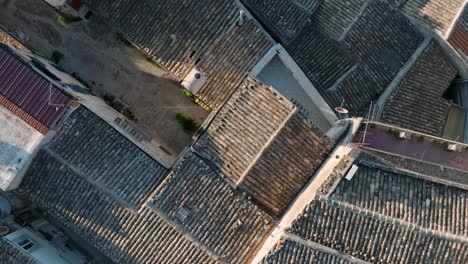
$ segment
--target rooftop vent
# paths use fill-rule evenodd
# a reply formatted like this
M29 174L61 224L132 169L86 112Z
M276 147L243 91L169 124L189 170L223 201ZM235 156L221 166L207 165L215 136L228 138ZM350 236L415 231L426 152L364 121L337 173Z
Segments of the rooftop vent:
M185 220L189 215L191 211L190 209L186 207L182 207L178 212L177 211L176 218L182 222L186 221Z
M398 135L398 138L403 139L409 139L411 138L411 134L405 131L400 131Z
M347 174L346 174L345 178L349 181L351 180L359 168L359 167L353 164L351 168Z
M461 152L462 150L462 146L458 144L448 144L446 148L447 150L452 151Z
M193 94L197 94L198 90L203 86L207 79L207 78L206 74L196 68L193 68L190 72L185 78L182 82L182 86L186 88L188 90Z
M242 26L244 25L245 21L245 15L244 10L240 10L239 13L239 18L237 22L237 26L241 27Z

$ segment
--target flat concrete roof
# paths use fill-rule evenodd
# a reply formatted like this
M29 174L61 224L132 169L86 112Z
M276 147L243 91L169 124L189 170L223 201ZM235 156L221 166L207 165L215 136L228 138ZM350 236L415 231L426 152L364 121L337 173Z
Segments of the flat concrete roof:
M7 190L13 180L24 165L33 151L38 145L43 137L43 135L17 116L5 108L0 105L0 187L3 191Z

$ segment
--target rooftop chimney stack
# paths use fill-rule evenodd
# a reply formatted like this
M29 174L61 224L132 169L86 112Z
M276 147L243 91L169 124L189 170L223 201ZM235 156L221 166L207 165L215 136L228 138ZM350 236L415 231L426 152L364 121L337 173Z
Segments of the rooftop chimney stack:
M243 25L245 21L245 17L244 10L240 10L239 12L239 16L238 25L239 27L243 26Z

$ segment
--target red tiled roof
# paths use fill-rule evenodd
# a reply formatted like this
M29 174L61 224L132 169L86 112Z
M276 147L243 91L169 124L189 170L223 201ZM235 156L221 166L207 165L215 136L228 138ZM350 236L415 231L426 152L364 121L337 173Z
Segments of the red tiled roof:
M16 113L23 112L28 115L18 115L23 119L41 132L44 130L39 126L33 125L36 121L49 129L53 127L67 109L70 104L72 99L63 92L54 86L50 87L50 82L46 79L38 74L29 66L4 49L0 48L0 95L8 100L1 100L0 104L6 107Z
M448 39L448 41L456 51L460 53L461 52L465 54L466 55L468 55L468 33L463 26L457 23L453 31Z
M0 105L4 107L26 122L28 124L40 132L40 133L45 134L47 133L49 129L34 118L30 115L17 106L9 100L3 96L0 95Z

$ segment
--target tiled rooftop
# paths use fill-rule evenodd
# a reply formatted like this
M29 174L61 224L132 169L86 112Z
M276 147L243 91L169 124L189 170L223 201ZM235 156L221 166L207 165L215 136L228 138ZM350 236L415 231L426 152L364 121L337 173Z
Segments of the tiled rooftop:
M468 201L468 189L455 187L446 183L451 180L450 177L440 181L444 176L451 172L435 168L422 174L421 170L415 172L411 170L417 166L396 167L384 161L391 159L388 154L380 156L371 151L355 149L356 153L349 153L358 169L351 179L341 179L336 187L331 188L329 196L316 195L286 230L280 244L265 257L264 263L277 263L278 259L289 259L293 260L311 258L308 263L323 263L313 261L317 250L326 252L317 255L334 259L331 263L339 261L382 263L466 263L468 259L468 225L465 220L468 216L466 205ZM424 164L420 161L418 169L425 168ZM338 163L337 167L344 167ZM404 160L401 165L405 165Z
M244 263L253 253L258 245L270 231L275 222L273 218L257 206L242 190L234 188L202 159L188 151L178 161L168 177L166 169L148 156L110 126L84 107L79 107L70 114L54 139L44 147L34 159L18 191L20 195L48 213L114 261L129 263L211 263L220 258L230 263Z
M86 178L118 196L130 206L135 207L142 203L160 182L167 173L165 168L146 154L96 115L85 108L81 107L71 114L64 124L58 135L47 148L51 154L58 157Z
M331 107L340 106L344 100L344 106L350 111L352 115L359 114L366 110L372 100L376 100L417 48L422 41L422 37L413 28L406 18L385 1L368 1L356 0L339 2L333 1L325 1L312 13L302 9L307 18L298 23L289 22L288 27L293 27L296 32L293 37L281 41L293 58ZM276 15L272 10L288 7L294 4L285 5L286 1L269 1L272 5L266 5L266 1L249 1L256 2L254 13L264 14L258 18L274 33L285 17Z
M64 93L44 77L33 70L32 67L10 52L8 47L0 46L0 104L16 114L43 134L54 126L67 109L71 102L71 97Z
M401 1L400 8L402 12L411 17L419 24L428 28L436 31L443 36L449 30L451 25L456 18L457 13L466 1L462 0L408 0L406 1Z
M443 183L447 185L468 190L468 172L464 172L459 170L443 167L437 164L428 163L420 160L406 157L396 154L392 154L374 150L367 149L363 150L361 148L359 155L359 162L368 163L379 166L379 165L388 168L404 171L409 171L423 177L430 177L432 181Z
M209 167L204 161L194 154L188 151L179 160L173 171L159 187L152 201L151 206L165 214L170 220L179 224L184 230L192 235L199 241L223 257L224 261L231 263L245 263L262 240L267 236L274 224L274 219L259 208L238 190L235 189Z
M237 182L255 160L258 154L275 134L281 129L284 123L295 110L294 105L274 90L262 85L251 77L247 77L236 92L226 103L215 116L210 124L194 145L195 149L208 158L213 161L223 174L229 175L233 182Z
M313 17L314 22L319 30L328 34L332 38L337 40L341 39L346 32L352 25L352 24L357 18L360 14L362 8L366 8L365 7L368 1L366 0L337 1L332 0L324 0L320 7L317 10Z
M208 126L195 143L193 148L210 161L234 184L247 191L247 193L259 201L276 215L280 214L297 192L318 167L332 146L332 142L327 138L291 103L274 90L263 85L252 77L248 77L234 94L214 117Z
M214 1L210 0L194 1L177 0L173 1L142 1L134 2L119 0L87 0L86 2L91 9L105 18L114 26L124 33L135 44L151 56L160 64L169 70L182 80L194 66L198 66L208 74L208 80L206 84L197 95L213 108L217 108L233 91L258 60L273 45L268 36L264 34L256 24L247 18L243 26L236 26L241 8L235 1L230 0Z
M458 20L455 24L454 27L447 40L454 49L468 62L468 3L466 5L463 12Z
M272 210L274 214L278 215L284 210L302 187L313 174L327 156L333 145L331 141L325 136L303 115L297 111L288 121L276 137L260 156L255 164L251 167L239 185L242 189L246 190L248 194L255 198Z
M299 33L301 28L308 22L310 13L308 12L313 12L320 4L321 0L311 0L299 1L289 1L267 0L240 0L245 4L248 9L253 11L256 17L271 31L274 36L276 36L283 41L288 41L294 38Z
M448 101L441 97L457 74L457 70L446 57L436 41L432 41L426 48L406 75L402 79L393 93L387 101L383 112L382 121L388 123L437 136L441 136L443 132L448 113L449 105Z
M17 248L8 242L4 239L0 239L0 263L5 264L38 264L38 262L34 259L21 250Z
M154 210L144 206L137 211L131 210L99 187L87 178L79 174L66 163L51 154L46 150L41 150L24 179L18 193L43 209L73 232L80 235L84 239L114 261L118 263L215 263L214 259L189 238L159 216Z
M303 238L340 251L348 255L367 261L379 263L466 263L468 257L466 253L468 248L466 237L459 239L454 239L439 233L426 231L418 227L402 222L396 222L393 218L355 207L348 204L332 200L316 198L307 207L299 218L295 220L292 226L288 231Z
M341 257L333 254L322 251L319 249L308 246L288 239L284 239L281 243L264 258L261 263L264 264L273 264L296 263L303 263L330 264L342 264L353 263Z
M5 31L1 29L0 30L0 43L2 43L10 45L16 48L26 52L30 52L30 50L20 42L10 35Z
M438 183L428 181L382 169L359 165L359 169L353 177L351 181L346 180L342 180L330 198L350 204L381 214L432 230L464 236L468 236L468 211L466 210L468 201L468 191Z
M272 42L254 22L248 21L241 27L233 27L218 38L210 49L203 57L197 65L198 68L208 75L207 81L196 95L212 107L217 108L232 94L256 63L272 46Z

